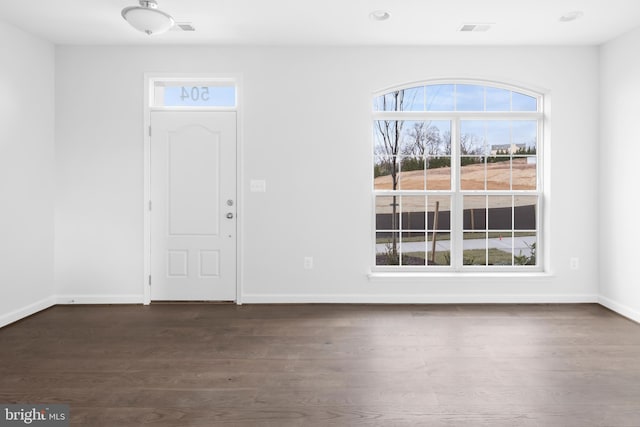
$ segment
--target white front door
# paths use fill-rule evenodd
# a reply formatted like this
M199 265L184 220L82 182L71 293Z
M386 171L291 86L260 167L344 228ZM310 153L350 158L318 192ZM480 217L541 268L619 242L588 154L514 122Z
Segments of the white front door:
M151 118L151 300L236 301L236 112L153 111Z

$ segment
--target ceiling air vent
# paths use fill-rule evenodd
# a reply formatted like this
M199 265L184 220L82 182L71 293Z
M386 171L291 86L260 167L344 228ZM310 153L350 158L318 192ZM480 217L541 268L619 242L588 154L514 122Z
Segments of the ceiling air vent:
M176 23L173 28L174 30L183 31L188 31L186 32L192 31L190 32L195 31L195 27L191 23L187 22L176 22Z
M474 24L466 23L468 24L463 24L459 29L460 32L485 32L487 31L491 28L493 24L487 23L478 24L478 23Z

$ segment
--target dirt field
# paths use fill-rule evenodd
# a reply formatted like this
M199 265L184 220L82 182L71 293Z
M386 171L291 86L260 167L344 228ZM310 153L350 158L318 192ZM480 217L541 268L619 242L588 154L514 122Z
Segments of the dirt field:
M520 158L513 160L513 190L528 190L535 189L536 181L536 164L526 164L526 159ZM500 162L496 163L488 163L486 168L487 176L487 190L509 190L509 179L510 171L509 162ZM462 190L484 190L485 164L464 165L461 169ZM449 166L444 168L430 169L426 170L426 190L449 190L451 170ZM400 177L400 190L425 190L425 171L417 170L418 171L401 172ZM391 175L375 178L375 190L390 190L392 186Z
M526 164L526 158L513 159L513 190L534 190L536 186L536 164ZM511 170L509 162L499 162L486 164L487 184L487 190L509 190L509 186ZM461 189L466 190L484 190L485 172L485 164L464 165L461 169ZM426 170L426 190L450 190L451 171L449 167ZM425 171L407 171L400 174L399 190L425 190ZM423 196L404 196L403 211L412 211L424 208ZM391 175L375 178L375 190L392 190ZM466 199L465 209L484 207L484 197L478 197L477 204L471 199ZM377 213L386 213L391 210L388 206L391 202L386 198L380 198ZM499 198L493 198L491 207L504 207L512 205L510 197L506 197L503 204ZM516 200L516 206L523 205L528 205L532 203L532 197L524 197ZM430 197L428 211L433 211L435 207L435 198ZM448 206L441 201L440 210L449 210Z

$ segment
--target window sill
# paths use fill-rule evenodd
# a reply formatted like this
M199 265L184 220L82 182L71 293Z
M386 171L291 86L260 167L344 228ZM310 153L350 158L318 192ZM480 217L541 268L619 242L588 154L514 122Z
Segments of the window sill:
M547 279L556 276L549 272L539 272L534 272L371 272L367 274L369 281L412 281L428 279L485 279L511 279L515 278L522 279Z

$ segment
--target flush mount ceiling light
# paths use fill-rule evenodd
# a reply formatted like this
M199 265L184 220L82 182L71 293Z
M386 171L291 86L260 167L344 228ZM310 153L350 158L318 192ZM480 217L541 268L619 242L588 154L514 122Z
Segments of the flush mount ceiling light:
M391 15L386 11L382 10L375 10L369 14L369 18L375 21L385 21L389 19Z
M168 31L175 23L174 19L168 14L158 9L157 1L153 0L139 0L140 6L133 6L124 8L121 13L123 18L132 26L136 29L149 35L162 33Z
M573 11L562 15L559 19L559 21L564 22L569 22L574 21L584 16L584 12L580 11Z

